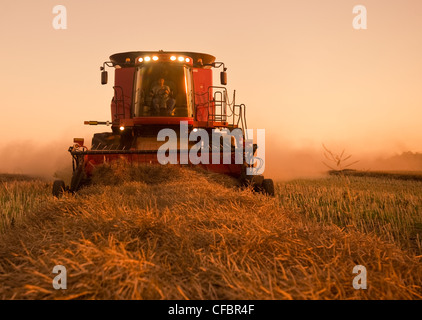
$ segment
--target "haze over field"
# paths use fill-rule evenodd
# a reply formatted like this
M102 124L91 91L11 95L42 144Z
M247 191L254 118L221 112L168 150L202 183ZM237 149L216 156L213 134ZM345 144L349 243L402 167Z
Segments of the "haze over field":
M372 168L372 159L406 151L421 152L422 130L420 126L422 115L422 38L421 1L340 1L330 0L308 1L301 0L249 1L179 2L175 1L145 2L123 0L116 7L112 1L61 2L67 9L68 30L55 30L52 26L54 1L33 2L28 0L3 3L0 13L2 71L0 75L2 110L0 132L0 172L20 172L35 171L48 175L56 168L70 164L70 157L66 151L74 136L87 139L103 128L83 126L83 120L109 120L113 76L107 86L101 86L99 67L112 53L136 50L173 50L207 52L214 55L228 67L230 92L236 88L237 102L247 104L248 127L267 129L267 174L282 178L318 174L323 170L322 143L339 153L344 147L365 168ZM365 5L368 11L368 30L352 29L353 7L358 4Z

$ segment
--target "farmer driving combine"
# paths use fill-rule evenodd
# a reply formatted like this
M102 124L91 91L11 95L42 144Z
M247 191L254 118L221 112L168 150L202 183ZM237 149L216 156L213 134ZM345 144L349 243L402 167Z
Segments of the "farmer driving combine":
M152 103L153 112L156 114L163 112L163 111L170 115L172 114L174 109L175 103L175 99L169 97L170 93L170 87L164 84L165 83L165 79L161 77L158 81L158 84L151 89Z

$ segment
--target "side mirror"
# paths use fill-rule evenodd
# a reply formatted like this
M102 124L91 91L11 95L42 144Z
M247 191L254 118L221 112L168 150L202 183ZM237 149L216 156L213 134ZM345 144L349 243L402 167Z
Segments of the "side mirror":
M108 80L108 72L104 70L104 71L101 72L101 84L103 85L107 84Z
M220 74L220 79L221 85L227 85L227 73L226 71L222 71Z

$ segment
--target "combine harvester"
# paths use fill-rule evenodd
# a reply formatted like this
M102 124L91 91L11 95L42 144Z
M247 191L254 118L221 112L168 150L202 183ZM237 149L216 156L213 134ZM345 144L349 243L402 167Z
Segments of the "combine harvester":
M215 57L208 54L189 52L139 51L113 54L101 68L101 83L106 85L109 77L105 67L113 67L115 72L114 95L111 104L112 121L85 121L85 125L102 125L111 126L111 132L97 133L93 135L91 150L84 146L84 140L76 138L69 150L73 160L73 173L70 186L66 186L63 180L55 180L53 187L53 195L60 196L64 191L75 192L89 182L95 167L104 163L123 159L130 163L144 163L159 164L159 149L170 142L157 138L162 129L173 129L177 136L175 148L168 148L165 154L169 159L171 152L179 165L198 165L209 171L229 175L238 179L243 185L252 184L255 190L274 196L274 185L272 179L266 179L258 173L263 164L263 159L256 157L257 144L247 137L245 104L235 105L235 90L231 102L228 98L227 89L223 86L213 86L213 68L224 68L220 73L221 85L227 85L227 69L223 62L215 62ZM208 134L209 143L201 140L189 141L187 137L199 132ZM190 156L194 145L201 147L194 153L210 161L192 161ZM216 132L220 135L218 139L218 147L210 146ZM240 135L234 136L235 128ZM229 153L229 161L227 161L227 149Z

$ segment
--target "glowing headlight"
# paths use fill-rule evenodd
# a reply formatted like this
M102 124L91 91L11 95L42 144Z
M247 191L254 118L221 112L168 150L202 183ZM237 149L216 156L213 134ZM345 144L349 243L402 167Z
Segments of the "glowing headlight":
M148 56L147 56L143 59L146 61L150 61L152 59Z
M180 56L179 58L178 56L178 60L181 62L185 61L184 60L184 57Z
M191 59L187 58L184 60L188 63L191 61L189 60Z
M123 126L121 126L120 129L122 131L124 131L125 127Z
M197 132L198 130L199 129L195 128L194 127L193 132Z
M153 59L155 61L157 61L159 59L158 56L153 56L152 60Z
M171 56L170 59L171 61L175 61L176 59L176 57L175 56Z
M139 62L143 62L143 58L141 56L138 60Z

